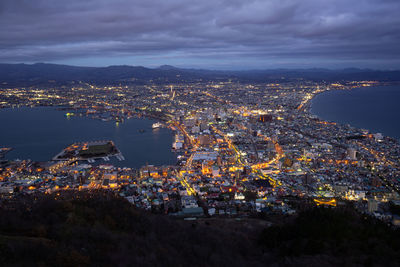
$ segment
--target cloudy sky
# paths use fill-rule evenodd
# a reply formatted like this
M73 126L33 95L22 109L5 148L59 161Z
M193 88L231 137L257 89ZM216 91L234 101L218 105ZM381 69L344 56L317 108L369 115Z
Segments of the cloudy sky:
M400 0L131 0L0 0L0 63L20 63L47 62L87 66L128 65L140 65L151 67L167 64L183 67L222 69L302 68L316 67L339 68L353 67L387 69L400 69Z

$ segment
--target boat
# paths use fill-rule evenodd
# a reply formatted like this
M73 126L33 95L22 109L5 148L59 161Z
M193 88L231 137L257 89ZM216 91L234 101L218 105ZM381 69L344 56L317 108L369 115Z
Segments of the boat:
M155 123L153 123L152 128L154 129L159 128L163 125L159 122Z

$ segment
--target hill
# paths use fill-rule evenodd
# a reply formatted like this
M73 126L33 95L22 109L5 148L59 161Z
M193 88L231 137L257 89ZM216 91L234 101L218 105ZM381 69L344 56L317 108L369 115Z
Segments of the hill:
M139 66L120 66L98 67L81 67L52 64L37 63L32 65L26 64L0 64L0 85L5 86L29 86L54 84L59 85L64 85L73 82L87 82L101 85L126 84L138 84L155 83L159 84L185 82L211 81L226 81L230 80L242 82L277 82L297 80L333 81L352 80L400 81L400 71L383 71L364 69L347 69L339 70L317 69L287 69L265 70L231 71L218 71L194 69L182 69L167 65L152 69Z
M47 195L22 196L13 200L3 200L0 207L0 265L5 266L263 266L268 265L283 266L331 266L346 265L397 266L400 262L399 231L391 229L381 223L361 216L349 209L333 209L316 208L306 211L295 217L282 217L279 224L266 228L265 220L248 218L240 220L225 218L200 219L196 221L187 221L162 215L156 215L137 209L124 199L107 192L98 192L64 192Z

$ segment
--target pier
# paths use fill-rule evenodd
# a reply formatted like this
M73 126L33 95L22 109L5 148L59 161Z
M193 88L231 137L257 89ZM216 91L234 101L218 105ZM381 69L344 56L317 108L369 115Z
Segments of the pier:
M4 158L5 154L6 154L12 150L12 148L0 148L0 159L3 158Z
M85 160L90 163L94 163L96 159L102 159L105 161L110 161L110 157L115 156L119 161L126 160L122 154L116 146L113 141L107 140L109 141L94 141L90 142L74 143L64 149L53 158L53 160L65 161L71 158L75 158L78 160Z

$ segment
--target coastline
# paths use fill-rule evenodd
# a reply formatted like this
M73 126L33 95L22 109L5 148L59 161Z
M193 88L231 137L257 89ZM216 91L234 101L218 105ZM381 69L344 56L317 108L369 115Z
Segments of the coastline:
M152 164L158 166L175 164L177 160L175 154L170 150L175 132L169 127L164 127L156 133L151 130L152 123L156 122L155 118L144 116L134 116L119 125L115 125L113 121L103 121L95 119L90 116L74 116L74 118L66 119L64 114L67 110L60 110L61 106L55 106L38 107L20 106L24 111L13 118L8 116L8 113L17 111L17 108L0 109L4 112L7 112L7 115L3 116L7 123L23 118L26 114L31 114L30 109L37 110L35 117L41 118L43 114L45 120L39 120L39 127L44 127L49 129L53 138L49 138L42 140L41 134L35 131L28 135L28 140L36 140L35 136L43 141L32 141L32 145L28 145L26 149L24 143L26 140L19 136L24 132L20 128L29 129L33 129L35 125L32 118L32 125L26 125L30 121L23 121L17 124L13 123L15 129L9 130L19 133L16 135L7 134L3 131L3 146L12 147L14 148L12 152L6 156L6 159L30 159L36 161L51 161L54 156L68 145L77 142L88 142L98 140L113 140L121 151L124 156L125 160L120 160L114 157L103 163L110 163L117 167L125 167L138 169L147 164ZM153 151L156 156L156 160L152 161L148 150ZM139 132L139 129L147 129L145 134ZM164 148L161 153L157 146ZM58 122L56 124L48 123L48 121ZM48 112L48 107L55 112ZM47 140L53 140L51 145ZM38 142L42 144L38 147ZM142 122L135 123L137 120ZM81 129L90 129L85 131ZM61 128L63 132L60 133Z
M392 84L384 84L362 87L364 86L358 87L341 89L337 88L325 90L314 94L310 100L305 104L304 103L303 111L309 115L319 119L321 121L338 124L344 127L349 127L360 130L365 130L371 133L381 133L385 136L395 140L399 143L400 141L400 133L398 133L398 136L395 136L385 133L385 129L373 130L369 127L360 127L349 122L344 122L340 120L332 120L323 118L319 113L319 116L313 108L313 104L315 104L316 98L317 96L325 94L329 92L337 92L350 91L362 89L381 88L385 88L398 86L400 91L400 85L396 83Z

